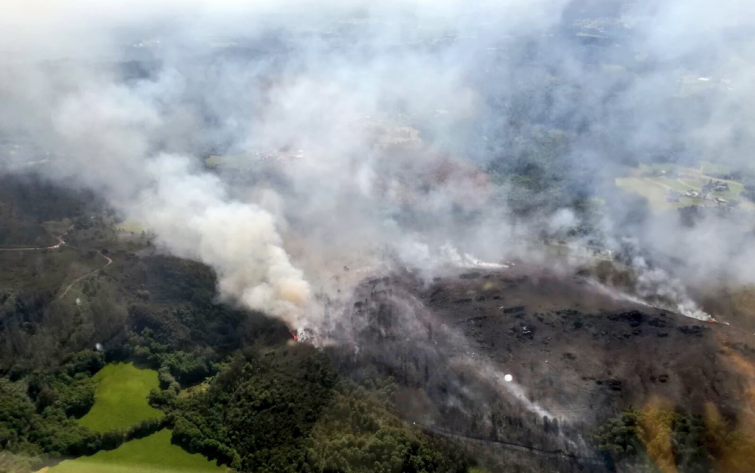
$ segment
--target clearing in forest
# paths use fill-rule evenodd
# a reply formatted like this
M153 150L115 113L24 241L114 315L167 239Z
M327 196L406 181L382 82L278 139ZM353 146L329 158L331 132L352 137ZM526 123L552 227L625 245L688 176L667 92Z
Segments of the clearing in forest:
M99 432L104 432L115 429L126 429L138 423L151 418L159 418L163 416L162 412L149 406L147 400L150 390L159 386L157 371L137 368L131 363L108 364L93 377L98 383L95 395L95 403L92 408L79 422L86 427Z
M92 456L64 461L49 470L48 473L152 473L207 472L219 473L227 470L199 454L190 454L178 446L171 444L171 430L164 429L145 438L129 441L115 450L99 452Z
M723 173L729 169L724 166L702 161L699 169L671 164L640 165L639 167L628 169L627 175L615 180L616 186L625 191L637 194L647 199L652 209L661 211L677 209L694 205L715 206L719 205L715 198L720 198L732 203L738 204L741 209L750 211L755 209L755 205L740 196L744 190L743 184L736 181L723 179L707 175L705 171ZM718 190L709 192L710 198L706 200L702 199L702 195L708 193L703 189L708 181L725 187L729 190ZM690 197L685 194L690 191L700 193L700 197ZM676 199L669 198L675 193Z

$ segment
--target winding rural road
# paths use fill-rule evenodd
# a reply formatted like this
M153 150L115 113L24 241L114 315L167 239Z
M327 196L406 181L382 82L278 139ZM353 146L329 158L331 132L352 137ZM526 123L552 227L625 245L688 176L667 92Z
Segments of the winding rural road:
M67 243L62 239L66 235L75 227L72 224L63 234L54 237L58 240L58 244L47 247L34 247L12 248L0 248L0 251L4 251L8 252L12 251L16 252L23 251L37 251L58 249ZM102 251L98 251L98 255L104 258L106 262L102 267L95 269L76 279L69 284L58 298L61 299L67 295L71 288L79 282L103 269L113 263L113 260L109 257L102 253Z
M108 261L107 263L101 267L89 272L73 281L67 286L63 292L57 299L62 299L69 291L72 287L82 280L100 271L111 264L112 264L113 260L101 252L101 251L97 253Z
M64 233L60 235L55 237L59 242L55 245L47 247L34 247L12 248L0 248L0 251L38 251L56 249L67 243L62 238L66 235L73 229L74 225L71 225Z
M0 251L16 251L37 251L58 249L67 244L63 238L65 236L74 228L75 224L73 224L62 234L55 237L58 241L58 244L47 247L35 247L13 248L0 248ZM72 281L64 290L58 298L61 299L67 295L71 288L84 279L102 270L114 262L112 259L104 254L103 254L101 249L98 254L106 260L106 263L101 267L92 271ZM146 199L128 208L130 209L134 209L144 205L154 198L151 196ZM71 249L76 247L68 245ZM105 212L100 213L104 214Z
M449 438L466 441L472 441L490 445L497 445L503 448L508 449L517 450L529 454L554 457L601 465L604 464L604 459L598 456L578 454L558 449L550 450L520 443L487 438L481 436L467 435L428 425L407 419L403 420L411 424L425 432Z

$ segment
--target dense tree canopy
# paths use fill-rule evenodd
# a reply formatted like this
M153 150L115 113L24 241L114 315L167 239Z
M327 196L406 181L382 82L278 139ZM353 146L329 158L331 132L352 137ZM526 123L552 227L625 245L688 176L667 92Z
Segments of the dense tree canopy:
M443 449L427 436L409 428L388 411L391 388L391 382L370 391L356 386L336 375L324 355L308 347L291 347L262 353L249 351L234 357L219 373L204 392L185 397L153 393L151 400L175 417L174 441L188 450L202 453L242 471L279 472L462 472L466 470L467 460L452 448Z

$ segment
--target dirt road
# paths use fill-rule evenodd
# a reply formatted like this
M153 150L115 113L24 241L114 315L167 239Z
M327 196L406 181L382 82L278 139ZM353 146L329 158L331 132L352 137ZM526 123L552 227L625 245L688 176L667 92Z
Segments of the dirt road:
M62 234L55 237L58 241L58 244L47 247L36 247L14 248L0 248L0 251L37 251L58 249L66 243L63 238L65 236L75 227L72 225ZM71 288L84 279L112 264L113 260L100 251L97 253L107 261L103 266L88 273L76 279L67 286L58 298L61 299L67 295Z
M111 264L112 264L113 260L104 254L101 251L97 253L107 261L105 265L86 274L78 278L69 284L58 298L61 299L67 295L71 288L79 282L88 277L100 271Z
M12 248L0 248L0 251L38 251L56 249L67 243L62 238L69 233L73 228L72 224L64 233L60 235L55 237L59 242L55 245L47 247L34 247Z

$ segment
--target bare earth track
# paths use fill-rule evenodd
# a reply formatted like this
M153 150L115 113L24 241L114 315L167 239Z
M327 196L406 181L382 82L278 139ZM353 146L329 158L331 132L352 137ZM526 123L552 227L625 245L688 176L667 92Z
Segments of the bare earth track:
M0 251L38 251L59 249L61 246L67 243L62 239L66 235L73 229L73 225L60 235L55 237L59 242L55 245L47 247L34 247L12 248L0 248Z
M55 237L59 242L55 245L44 247L5 248L0 248L0 251L9 252L18 252L35 251L54 250L59 249L64 245L74 248L66 243L63 237L67 235L74 227L72 224L64 233ZM57 297L60 299L64 298L75 285L79 282L98 272L113 263L112 259L101 252L103 251L98 251L98 255L105 259L106 263L102 266L79 277L66 286L62 293Z
M61 299L65 297L73 286L84 279L100 271L106 267L113 263L113 260L104 254L101 251L97 253L107 261L105 265L101 267L91 271L88 273L76 279L72 282L65 288L63 292L58 298Z

